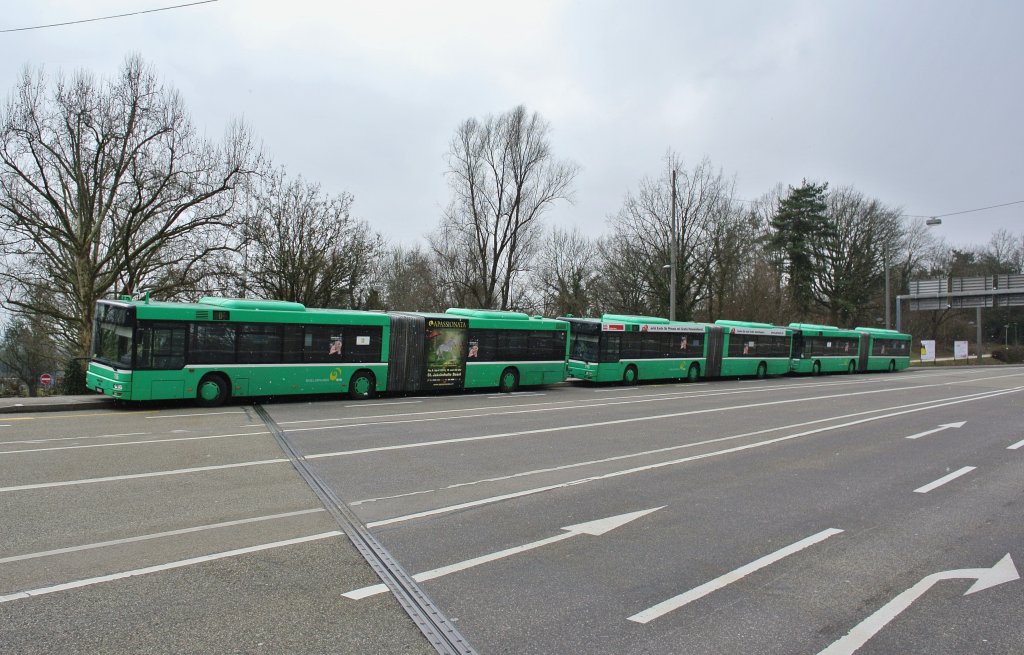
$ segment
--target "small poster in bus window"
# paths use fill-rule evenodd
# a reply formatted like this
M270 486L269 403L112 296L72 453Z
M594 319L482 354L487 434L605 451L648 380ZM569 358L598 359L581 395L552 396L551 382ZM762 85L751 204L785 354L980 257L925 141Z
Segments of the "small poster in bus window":
M464 385L468 321L464 319L446 319L427 319L425 339L425 386L429 389L453 389L460 388Z

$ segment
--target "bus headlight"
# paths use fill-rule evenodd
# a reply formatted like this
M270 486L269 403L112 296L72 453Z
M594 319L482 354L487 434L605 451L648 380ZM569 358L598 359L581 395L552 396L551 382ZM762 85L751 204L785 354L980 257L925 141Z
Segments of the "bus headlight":
M122 384L113 384L112 389L116 391L120 391L124 389Z

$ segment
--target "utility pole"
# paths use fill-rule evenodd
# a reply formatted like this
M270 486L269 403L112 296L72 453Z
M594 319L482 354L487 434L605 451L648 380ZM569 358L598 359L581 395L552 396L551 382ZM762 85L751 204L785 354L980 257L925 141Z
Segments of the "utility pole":
M883 236L883 256L884 278L885 320L885 328L889 330L891 326L890 317L890 279L888 259L888 243Z
M671 207L670 230L670 302L669 321L676 321L676 297L677 275L677 250L676 207L676 169L673 167L671 179Z

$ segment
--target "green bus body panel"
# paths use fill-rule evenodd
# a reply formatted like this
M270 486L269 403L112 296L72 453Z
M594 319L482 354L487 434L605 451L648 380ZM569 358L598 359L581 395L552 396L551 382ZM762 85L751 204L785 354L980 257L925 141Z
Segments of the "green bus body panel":
M676 328L681 332L704 331L704 357L693 357L644 359L624 358L614 362L588 362L569 358L568 363L568 372L571 377L588 382L602 383L609 382L621 382L628 367L633 366L637 372L637 379L642 381L661 380L678 380L687 379L692 365L696 364L699 369L699 377L703 377L706 369L707 339L707 324L693 322L671 321L666 318L636 315L604 314L599 318L578 318L574 320L597 326L616 325L614 330L604 330L609 334L620 334L626 332L643 332L642 326L655 326L659 328Z
M469 330L500 329L550 331L566 332L564 358L559 361L519 361L515 360L501 361L467 362L464 384L465 389L490 388L498 387L501 374L508 368L514 368L518 373L520 386L532 386L564 382L568 375L566 363L569 345L568 323L562 320L533 316L518 312L450 308L443 314L420 313L426 318L449 318L453 316L467 319Z
M904 370L910 367L910 347L912 340L911 335L894 330L865 327L855 327L856 332L868 334L872 340L869 347L873 349L875 339L881 339L894 340L906 342L907 355L875 355L871 349L868 359L866 371L889 371L890 365L894 365L894 370Z
M135 321L186 322L205 324L265 323L310 325L368 326L381 328L381 361L358 362L187 365L178 370L121 370L93 360L89 363L85 381L90 389L121 400L169 400L195 398L200 381L208 374L217 373L228 381L231 395L236 397L299 394L348 394L350 380L359 371L373 372L376 392L387 391L391 317L385 313L308 308L297 302L205 297L198 303L182 303L147 300L116 301L112 304L135 307ZM568 373L565 361L569 342L567 333L561 360L547 361L471 362L466 367L465 388L497 387L502 372L511 366L518 372L520 385L542 385L564 381ZM466 318L470 329L546 330L567 332L568 324L560 320L529 316L523 313L451 308L444 314L419 314L427 318Z
M627 367L631 365L637 369L638 379L643 381L656 380L678 380L687 378L691 367L695 362L698 366L702 377L706 367L706 360L702 358L692 358L674 359L666 358L657 360L643 359L624 359L617 362L595 363L586 363L579 360L569 360L569 372L572 377L589 382L621 382Z
M791 373L814 374L814 363L819 363L819 373L848 373L852 363L853 371L857 371L857 364L859 357L859 351L860 331L840 328L835 326L803 323L789 323L788 328L799 331L805 336L814 337L855 339L859 349L838 355L809 355L805 353L803 357L797 358L795 352L790 364Z
M300 364L248 365L241 364L225 365L188 366L179 370L154 370L114 371L99 363L91 362L87 374L87 385L91 390L101 389L105 395L124 400L169 400L195 398L200 380L208 373L218 373L228 380L231 395L235 397L305 394L346 394L349 390L349 381L356 372L366 370L373 372L376 379L375 389L380 393L386 389L387 363ZM273 369L272 375L268 375L268 367Z

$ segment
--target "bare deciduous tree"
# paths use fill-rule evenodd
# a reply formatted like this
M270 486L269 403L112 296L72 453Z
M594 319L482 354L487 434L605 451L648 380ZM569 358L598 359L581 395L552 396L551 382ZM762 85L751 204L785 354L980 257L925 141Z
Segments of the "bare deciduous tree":
M37 397L40 385L40 376L44 373L54 371L59 365L61 354L50 333L43 318L39 316L17 317L7 326L0 341L0 365L8 371L27 388L29 397Z
M709 254L709 238L716 221L728 220L732 213L733 183L720 171L715 171L707 158L688 171L677 154L671 152L666 156L667 172L659 177L641 179L637 193L628 192L618 213L608 218L613 237L606 243L605 254L617 260L605 260L607 268L604 275L612 286L625 289L630 285L647 289L650 295L649 300L637 309L659 315L667 314L669 291L670 244L673 235L671 210L672 204L671 170L677 171L675 238L677 246L677 299L678 319L691 320L706 297L708 279L712 264ZM635 264L625 271L622 264L631 260ZM625 275L624 279L617 281L611 278L615 275Z
M216 145L198 136L178 93L161 82L152 68L132 55L113 78L100 80L83 70L68 78L58 75L50 86L45 74L26 70L0 115L0 224L9 266L0 272L6 306L16 313L39 315L53 321L72 353L89 354L95 301L113 292L134 292L146 287L171 297L189 285L200 285L213 254L226 248L225 232L230 225L236 188L251 171L256 150L249 134L241 124L232 125L222 143Z
M889 266L899 257L904 237L900 209L888 207L851 187L829 190L826 199L826 212L832 228L817 247L821 262L819 274L813 280L814 299L827 313L827 323L847 327L872 323L877 316L884 314L884 303L876 303L884 294L884 258L888 258Z
M353 198L348 192L329 197L319 186L300 177L289 179L283 170L279 169L267 176L265 183L255 190L251 205L253 213L245 221L243 250L247 275L240 286L247 291L269 298L303 303L309 306L366 309L377 309L375 279L384 250L383 238L371 230L366 222L351 217Z
M434 261L428 253L418 246L411 248L396 246L386 256L382 279L385 308L390 310L443 312L448 306L455 306L437 284Z
M542 313L549 316L569 315L590 316L595 308L594 288L598 273L598 251L596 243L587 237L578 229L566 230L552 227L544 241L544 246L540 249L532 278L532 284Z
M512 284L517 275L529 270L541 224L540 219L559 200L572 200L572 184L579 168L573 163L556 159L551 150L549 139L550 125L537 113L530 114L524 106L519 106L506 113L481 120L470 119L458 126L448 154L448 178L453 197L439 227L430 237L430 244L435 253L442 284L450 286L459 304L488 308L509 309L513 296Z

